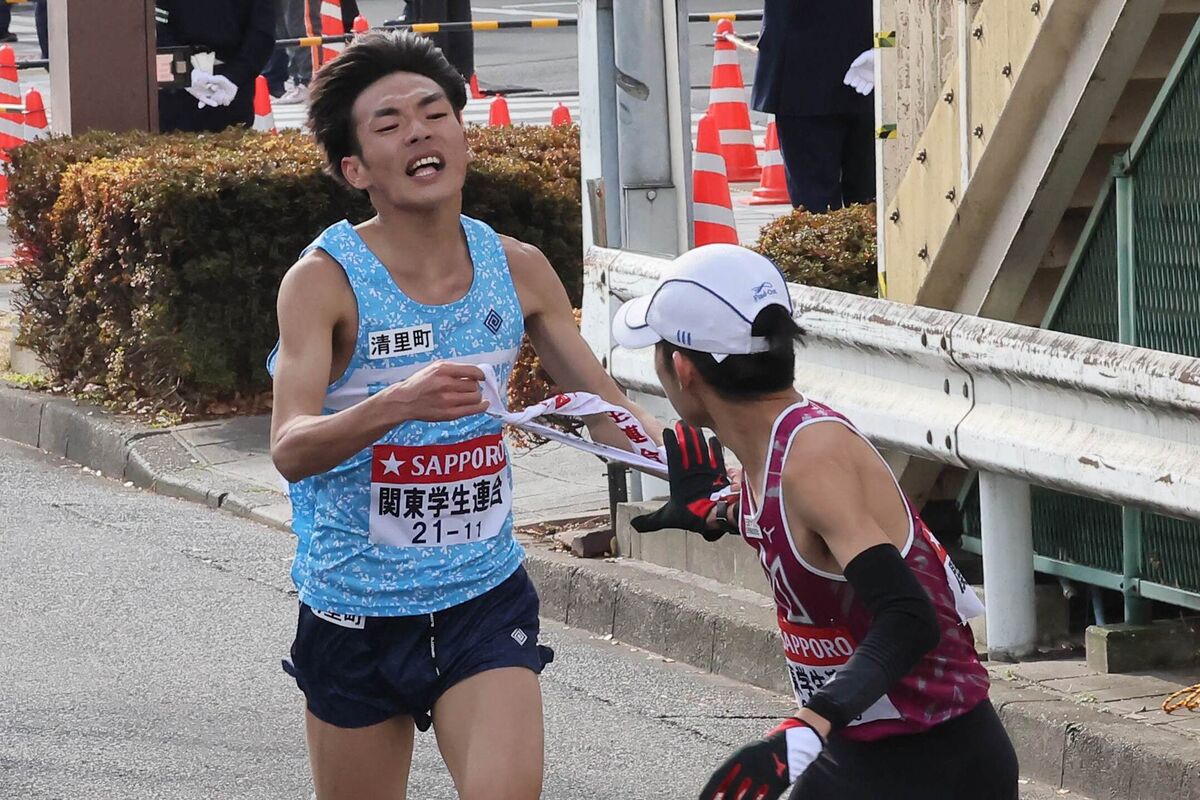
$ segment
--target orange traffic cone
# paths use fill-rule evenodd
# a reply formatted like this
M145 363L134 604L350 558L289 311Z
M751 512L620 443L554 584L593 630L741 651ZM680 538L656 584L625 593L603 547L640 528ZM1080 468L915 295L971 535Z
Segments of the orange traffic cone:
M561 101L553 110L551 116L551 125L555 127L571 125L573 121L569 110Z
M475 100L484 99L487 95L480 89L478 81L477 74L473 73L470 78L468 85L470 98Z
M358 15L353 22L352 29L353 33L360 34L369 30L370 26L364 16Z
M696 148L693 154L693 186L694 230L695 246L716 243L739 244L736 225L726 173L726 163L721 154L719 133L715 119L710 111L700 118Z
M713 68L708 113L713 114L720 132L721 151L724 156L730 181L755 181L760 178L761 170L758 164L744 86L736 46L723 38L718 38L715 43ZM717 25L717 36L733 32L733 23L724 18Z
M511 126L512 124L506 99L501 95L497 95L490 106L489 113L489 126L494 127Z
M787 187L787 179L775 122L771 121L768 125L760 186L754 190L751 198L745 201L751 205L790 204L791 200Z
M21 92L14 51L9 45L0 46L0 106L7 106L6 110L0 111L0 206L7 207L7 172L4 166L10 161L8 150L24 144L24 128Z
M256 79L254 100L253 104L255 117L253 127L256 131L276 133L276 129L273 114L271 98L266 77L259 75Z
M346 34L341 14L341 0L321 0L320 9L320 19L321 33L322 37L339 36ZM338 56L345 49L345 41L323 42L321 60L322 65L328 63Z
M26 96L23 120L25 141L33 141L50 135L49 125L42 96L37 89L30 89Z

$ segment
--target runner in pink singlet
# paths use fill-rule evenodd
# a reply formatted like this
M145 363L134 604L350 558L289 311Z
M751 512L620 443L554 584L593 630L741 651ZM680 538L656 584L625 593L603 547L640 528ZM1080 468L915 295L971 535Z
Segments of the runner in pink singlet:
M747 482L741 492L741 535L757 552L774 591L790 678L799 706L805 706L824 683L852 656L857 644L867 635L873 620L864 605L854 602L854 592L843 575L810 565L798 552L782 503L781 473L794 440L806 429L818 423L840 425L874 449L843 416L818 403L803 398L776 418L761 502ZM865 712L847 725L842 735L853 740L869 741L899 734L919 732L966 713L987 697L988 677L975 652L973 636L966 620L983 613L977 598L896 484L893 491L906 512L908 528L900 555L932 602L940 631L939 643Z
M637 529L691 528L711 540L736 531L754 548L773 591L786 665L800 711L764 737L739 749L716 770L700 794L701 800L773 800L792 787L792 800L1017 800L1017 764L1013 748L988 697L988 675L976 656L968 620L983 613L980 602L904 494L880 453L844 416L796 391L794 345L799 337L786 284L774 264L751 251L731 245L709 245L678 257L650 294L622 306L612 323L616 343L629 348L656 346L655 368L666 394L684 421L663 436L670 466L670 500L657 512L632 520ZM735 495L722 461L722 440L743 464L741 495ZM694 425L712 428L721 439L706 440Z

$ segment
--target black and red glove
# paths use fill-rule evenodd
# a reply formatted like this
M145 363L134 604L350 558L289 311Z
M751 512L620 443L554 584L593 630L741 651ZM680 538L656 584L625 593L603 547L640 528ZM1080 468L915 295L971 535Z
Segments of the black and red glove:
M670 493L668 502L655 512L633 518L631 524L635 530L642 533L665 529L682 529L698 532L713 542L726 532L722 529L709 529L708 518L716 503L711 496L730 485L730 479L726 472L721 443L714 437L707 441L699 428L678 422L673 430L664 430L663 437L668 463Z
M825 743L811 726L795 717L786 720L760 740L747 745L735 753L715 771L699 795L701 800L774 800L782 795L821 753Z

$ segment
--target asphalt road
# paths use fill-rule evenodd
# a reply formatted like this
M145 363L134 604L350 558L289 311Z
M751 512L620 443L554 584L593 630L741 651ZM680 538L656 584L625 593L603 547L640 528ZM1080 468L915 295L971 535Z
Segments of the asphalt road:
M484 85L512 86L549 93L578 93L577 31L573 28L556 29L480 32L475 35L477 73ZM513 2L509 0L476 0L472 5L474 20L507 20L546 17L575 17L577 2ZM689 68L694 108L701 109L707 105L707 88L711 80L713 26L708 23L694 23L689 26ZM762 11L762 0L689 0L688 9L691 13L722 11ZM379 24L400 14L401 0L359 0L360 9L372 24ZM742 52L741 61L745 82L752 82L754 55ZM737 23L737 32L745 34L757 32L761 26L756 22Z
M0 606L7 610L0 631L0 798L307 798L310 792L302 732L302 697L278 665L290 642L297 603L286 575L293 544L288 535L198 506L122 486L22 447L0 442L0 563L7 576L0 589ZM789 709L786 700L560 626L549 626L543 637L558 653L544 677L548 750L545 798L693 797L708 772L733 745L759 734ZM450 798L454 795L431 735L419 736L410 798Z
M29 448L0 441L0 606L6 610L0 629L0 797L27 800L99 798L281 798L303 800L311 793L302 734L302 698L278 665L290 642L297 603L287 575L293 545L290 536L220 512L129 488ZM760 734L791 709L788 700L559 625L548 624L542 636L558 653L543 677L547 725L546 799L693 798L712 768L735 746ZM418 736L410 797L434 800L455 796L431 735ZM1024 800L1061 798L1054 790L1027 786Z

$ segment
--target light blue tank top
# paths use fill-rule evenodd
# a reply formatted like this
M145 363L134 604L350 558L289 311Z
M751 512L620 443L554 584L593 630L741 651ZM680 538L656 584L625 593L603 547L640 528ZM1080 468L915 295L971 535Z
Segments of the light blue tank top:
M316 609L351 615L400 616L432 613L463 603L493 588L516 571L525 553L512 535L511 474L500 422L481 414L446 423L406 422L332 470L289 485L297 550L291 573L301 601ZM493 366L502 387L506 388L524 331L523 315L500 239L487 224L464 216L461 221L475 271L471 287L461 299L439 307L418 303L401 292L386 269L347 220L327 228L304 252L320 248L343 267L358 304L358 332L353 356L344 374L328 387L322 414L331 414L350 407L437 360ZM273 374L278 346L267 361Z

